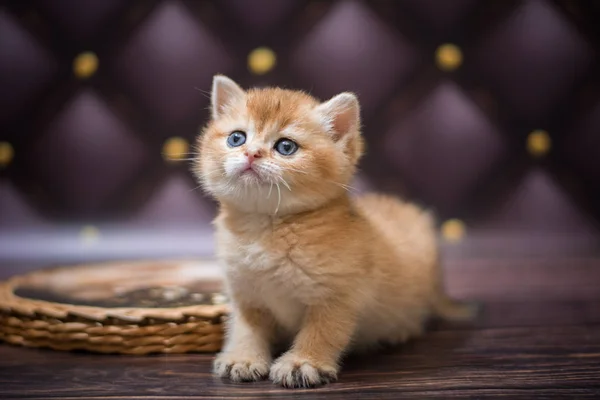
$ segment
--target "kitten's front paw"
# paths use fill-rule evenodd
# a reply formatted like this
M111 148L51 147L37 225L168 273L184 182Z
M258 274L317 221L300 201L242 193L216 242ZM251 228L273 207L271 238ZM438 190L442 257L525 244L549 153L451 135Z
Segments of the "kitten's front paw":
M263 359L257 357L239 356L235 354L225 353L220 353L213 362L213 370L215 374L222 378L228 378L235 382L249 382L263 380L268 376L269 370L269 362Z
M337 380L337 370L334 366L318 365L310 360L288 353L279 358L271 367L269 376L272 381L285 387L294 388L305 388L314 387L329 383Z

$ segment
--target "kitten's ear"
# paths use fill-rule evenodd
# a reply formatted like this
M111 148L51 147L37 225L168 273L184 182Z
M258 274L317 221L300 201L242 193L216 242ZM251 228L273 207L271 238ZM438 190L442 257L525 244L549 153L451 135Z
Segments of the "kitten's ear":
M246 94L245 94L244 90L228 77L221 75L215 75L213 79L211 98L212 118L216 119L222 115L226 107L232 103L244 99Z
M360 124L360 108L358 100L353 93L345 92L335 96L329 100L316 107L321 116L328 131L330 131L336 141L349 134L353 134L358 133Z

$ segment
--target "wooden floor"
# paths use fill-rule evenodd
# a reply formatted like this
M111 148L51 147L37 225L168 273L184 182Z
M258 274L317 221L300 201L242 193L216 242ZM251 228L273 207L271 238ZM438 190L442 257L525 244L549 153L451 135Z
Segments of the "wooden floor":
M478 321L468 324L442 324L435 326L423 337L393 351L346 360L338 382L319 389L307 390L286 390L265 382L254 384L234 384L214 378L210 373L211 355L178 355L137 357L68 353L14 347L0 344L0 398L79 398L96 399L115 398L142 399L177 398L322 398L369 399L489 397L520 398L600 398L600 258L504 259L493 261L486 259L454 260L447 264L447 280L450 291L458 297L481 300L485 307Z

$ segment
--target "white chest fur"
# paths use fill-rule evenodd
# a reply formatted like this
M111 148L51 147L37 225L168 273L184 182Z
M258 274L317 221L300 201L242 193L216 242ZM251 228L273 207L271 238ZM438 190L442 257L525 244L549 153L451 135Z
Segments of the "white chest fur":
M277 273L283 268L279 267L266 270L255 270L249 267L238 265L228 267L227 275L231 289L235 291L238 297L247 304L249 304L269 310L280 326L291 332L295 332L300 325L305 309L305 304L294 295L295 285L291 282L287 281Z
M238 301L269 310L281 327L292 333L297 331L300 326L307 304L314 304L323 293L322 287L309 276L301 266L295 263L289 256L291 248L284 245L276 246L264 246L260 244L259 234L256 241L242 240L226 230L220 229L219 236L220 259L224 261L229 288Z

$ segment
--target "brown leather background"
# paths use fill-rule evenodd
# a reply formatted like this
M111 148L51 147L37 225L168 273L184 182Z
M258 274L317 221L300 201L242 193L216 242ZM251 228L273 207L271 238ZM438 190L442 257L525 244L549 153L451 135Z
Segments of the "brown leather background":
M192 140L206 118L211 77L216 73L225 73L244 85L278 85L307 90L323 99L345 90L355 91L361 99L368 150L356 187L402 194L435 209L442 220L455 217L464 220L469 231L571 235L598 238L600 214L600 2L589 0L453 0L341 1L259 0L186 1L170 0L0 0L0 138L14 147L14 161L0 172L0 250L6 256L18 242L34 252L43 239L67 226L77 230L85 225L161 231L184 228L208 230L215 206L198 191L186 163L166 163L161 154L164 140L175 135ZM271 47L277 55L277 67L262 77L248 71L247 54L261 45ZM461 47L465 61L456 72L443 72L435 65L435 48L448 41ZM548 131L553 144L547 156L535 159L526 150L527 135L536 128ZM100 69L88 80L73 76L73 59L84 50L97 53ZM46 232L31 238L26 232Z

